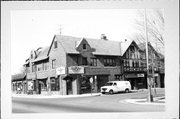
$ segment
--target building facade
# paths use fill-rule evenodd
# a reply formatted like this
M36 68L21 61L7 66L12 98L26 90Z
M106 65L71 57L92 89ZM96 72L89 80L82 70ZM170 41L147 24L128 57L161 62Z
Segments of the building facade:
M108 81L115 80L129 80L132 86L132 89L136 89L147 88L147 75L146 66L145 51L142 46L137 45L135 41L130 41L123 43L114 41L110 41L105 37L98 39L80 38L68 36L59 35L55 35L50 45L50 46L42 48L41 47L36 50L32 50L29 56L24 65L25 71L25 77L17 79L20 81L23 81L24 93L33 94L53 94L68 95L100 92L100 87L105 85ZM150 57L157 55L152 61L151 57L151 64L157 62L158 65L153 65L155 78L158 72L157 78L155 79L156 83L156 87L162 87L162 83L163 79L159 78L160 74L160 70L164 66L163 62L159 62L159 59L164 60L158 57L158 53L153 50L151 53ZM155 71L155 66L159 66Z
M95 39L79 38L67 36L55 35L51 44L50 47L42 48L35 50L31 51L30 57L27 60L25 66L27 73L27 78L26 76L27 82L28 90L34 93L40 94L45 93L66 95L75 94L80 94L94 92L99 92L101 86L105 85L109 80L123 80L122 73L123 68L122 66L122 62L119 42L115 42L109 41L105 39ZM89 82L91 78L92 82Z

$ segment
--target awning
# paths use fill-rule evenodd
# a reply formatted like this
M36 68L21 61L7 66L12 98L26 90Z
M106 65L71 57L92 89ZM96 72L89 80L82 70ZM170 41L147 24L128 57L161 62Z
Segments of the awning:
M11 79L12 77L12 81L21 81L25 80L25 76L27 76L23 73L19 73L19 74L12 75Z

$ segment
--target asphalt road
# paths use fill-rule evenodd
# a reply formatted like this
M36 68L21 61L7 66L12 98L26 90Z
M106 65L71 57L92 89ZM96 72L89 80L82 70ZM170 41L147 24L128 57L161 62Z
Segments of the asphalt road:
M112 95L105 95L90 97L86 97L66 98L58 98L44 99L24 98L17 98L13 97L12 100L12 112L15 113L73 113L78 113L91 112L89 113L98 112L158 112L166 110L164 105L144 105L128 103L124 101L125 99L138 98L143 98L147 97L147 91L142 91L144 92L125 93L121 93ZM159 90L158 95L164 95L164 91L160 91Z

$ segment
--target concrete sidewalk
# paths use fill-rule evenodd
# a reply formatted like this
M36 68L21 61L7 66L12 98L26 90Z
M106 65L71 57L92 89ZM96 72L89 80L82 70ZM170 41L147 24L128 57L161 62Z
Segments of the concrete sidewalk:
M91 94L87 94L73 95L56 95L52 94L51 96L51 94L47 95L49 94L44 95L40 94L42 95L34 94L34 95L20 94L12 94L12 98L13 97L19 98L17 97L22 98L30 98L41 99L45 98L43 99L54 98L68 98L83 97L98 96L102 95L99 93L91 93L93 94L89 93Z
M124 100L125 102L130 103L136 104L147 105L165 105L165 97L163 96L161 97L157 97L153 98L153 102L148 102L147 99L128 99Z

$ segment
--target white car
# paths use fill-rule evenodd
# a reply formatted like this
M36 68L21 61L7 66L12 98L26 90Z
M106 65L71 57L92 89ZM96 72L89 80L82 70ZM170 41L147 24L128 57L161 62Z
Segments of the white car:
M110 81L108 82L107 82L105 86L101 87L101 93L103 94L107 93L111 94L119 92L126 92L126 93L130 92L131 88L131 85L129 81Z

